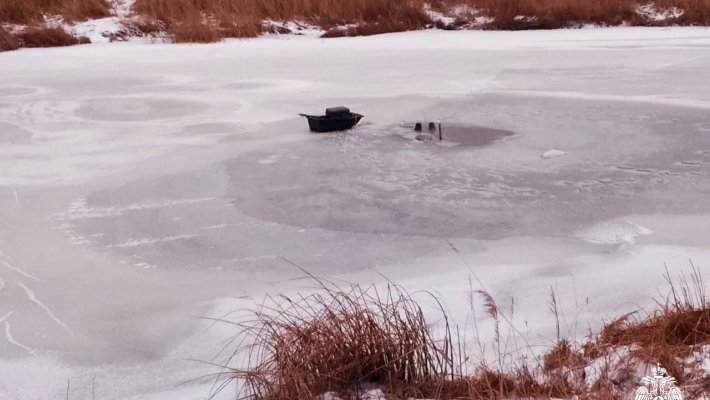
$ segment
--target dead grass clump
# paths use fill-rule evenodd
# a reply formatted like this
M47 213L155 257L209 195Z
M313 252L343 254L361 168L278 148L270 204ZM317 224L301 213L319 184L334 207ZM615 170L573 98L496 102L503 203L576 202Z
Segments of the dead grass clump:
M309 275L319 286L316 292L308 296L267 298L256 310L248 310L249 319L234 323L240 331L233 339L241 343L230 359L226 371L217 375L243 381L239 397L267 400L314 399L331 392L346 400L360 398L366 388L378 388L392 398L470 399L475 400L501 399L582 398L617 400L633 392L650 366L660 363L683 387L688 399L697 399L710 390L710 382L702 367L705 346L710 345L710 308L698 268L693 268L693 273L678 284L667 277L671 290L667 298L658 303L658 310L643 318L628 314L609 323L597 334L580 343L560 338L547 352L534 354L532 359L517 355L501 337L501 322L512 324L512 307L508 316L488 291L471 289L470 300L475 292L482 295L484 311L493 319L495 336L492 344L497 360L491 366L484 361L483 353L478 362L470 359L460 341L453 342L447 316L435 296L431 297L438 306L439 319L434 326L426 322L421 306L402 288L390 283L384 288L351 285L344 287ZM553 312L559 319L557 300L553 291L551 303ZM432 326L439 327L435 335Z
M0 22L5 22L21 24L28 24L40 22L45 14L62 16L66 21L82 21L91 18L99 18L109 16L109 7L105 0L2 0L0 3Z
M364 288L354 285L344 289L319 279L322 291L306 297L291 298L285 297L271 298L258 310L254 312L255 322L243 326L243 333L251 344L235 354L246 353L251 365L245 370L235 369L233 377L246 380L242 395L263 399L310 399L327 392L336 392L344 396L351 396L360 391L363 385L372 384L393 391L424 382L437 381L453 373L453 348L448 330L441 341L434 340L420 307L401 287L390 285L382 292L375 287Z
M584 345L584 354L590 361L619 348L628 348L629 356L641 363L648 365L659 363L682 384L687 385L688 390L706 390L710 387L707 383L707 377L698 372L698 368L692 358L702 353L705 346L710 345L710 307L699 269L693 267L690 277L683 275L680 282L674 282L667 272L666 277L671 289L668 297L658 304L657 310L643 317L638 317L636 313L629 313L606 324L597 336ZM611 381L621 381L617 378Z
M509 30L542 29L553 29L587 23L606 25L618 25L633 18L638 4L637 0L545 0L541 1L529 0L479 0L476 5L484 10L484 14L496 18L489 24L489 28Z
M242 18L226 19L224 18L218 21L216 25L220 32L220 36L226 38L248 38L257 37L266 29L263 25L261 20L250 17L240 17Z
M209 43L217 41L221 38L220 37L218 32L212 25L203 23L199 17L194 17L186 21L174 24L171 30L173 41L177 43Z
M656 0L652 1L638 0L476 0L441 0L433 3L440 8L445 8L463 4L481 11L483 15L495 18L495 20L487 25L488 29L518 30L533 29L550 29L564 27L572 27L588 23L609 26L619 25L625 22L635 25L691 25L696 24L705 25L710 23L710 0ZM637 13L638 6L651 4L655 10L661 11L674 9L682 10L682 15L676 18L668 15L666 19L656 20L643 17Z
M402 390L391 393L397 399L419 398L443 400L450 399L488 400L493 399L528 399L567 398L578 394L566 380L557 377L543 376L536 378L526 366L518 366L506 371L497 370L485 365L480 365L472 375L468 376L459 375L452 377L440 377L436 379L408 385Z
M144 17L135 17L122 21L123 29L122 35L126 40L129 36L148 37L156 37L165 34L166 30L165 24L161 21Z
M565 339L562 339L550 350L543 355L543 369L548 373L561 368L576 368L584 364L584 358L580 353L573 349L569 341Z
M374 22L361 22L346 28L338 27L334 27L326 31L323 37L328 38L347 36L369 36L378 34L418 30L432 23L431 19L421 10L404 9L400 15Z
M681 282L677 284L673 282L669 274L665 276L671 287L671 292L664 302L658 304L658 310L642 319L635 319L632 314L628 314L607 324L601 332L595 344L601 346L636 345L638 356L653 359L666 355L676 358L686 357L692 353L697 345L710 343L710 304L707 299L699 270L694 268L692 274L688 277L683 276Z
M70 34L60 27L42 27L38 28L27 28L17 36L20 47L34 48L43 47L59 47L90 43L89 39L85 37L80 37L78 38Z
M0 24L0 52L13 50L18 49L19 45L14 37Z
M422 0L356 0L344 2L334 2L330 0L305 0L296 2L288 0L205 0L198 2L187 0L136 0L135 11L141 15L162 21L166 24L169 32L174 34L175 29L184 29L179 26L189 20L200 19L202 25L208 25L219 32L218 39L224 37L255 37L263 32L262 20L299 20L318 25L329 31L331 36L362 35L420 29L432 21L425 14ZM334 28L350 25L354 28L339 30Z

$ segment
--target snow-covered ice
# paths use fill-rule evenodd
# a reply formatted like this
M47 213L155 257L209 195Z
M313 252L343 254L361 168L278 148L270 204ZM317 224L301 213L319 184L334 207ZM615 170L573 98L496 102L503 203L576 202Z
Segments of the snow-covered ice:
M284 258L315 273L360 282L382 281L381 273L410 288L437 291L456 320L466 322L469 276L474 274L503 305L515 298L515 315L533 343L550 344L555 323L545 310L552 286L566 314L566 332L576 336L621 313L653 305L653 299L664 287L664 263L674 274L689 266L689 259L704 272L710 268L710 91L710 28L615 28L529 32L418 32L332 40L284 36L201 45L97 44L72 48L28 50L0 54L0 330L0 400L65 398L68 380L71 398L122 399L192 399L207 395L208 383L176 385L215 370L191 359L210 361L233 332L223 325L209 329L200 316L219 315L237 307L241 296L261 297L266 292L299 290L298 272ZM367 116L352 133L310 135L299 112L316 112L333 105L345 105ZM411 127L415 121L442 121L445 141L418 142ZM564 151L565 157L540 157L553 149Z
M567 153L563 151L555 149L550 149L542 154L541 157L544 159L548 159L560 157L568 155L567 154Z

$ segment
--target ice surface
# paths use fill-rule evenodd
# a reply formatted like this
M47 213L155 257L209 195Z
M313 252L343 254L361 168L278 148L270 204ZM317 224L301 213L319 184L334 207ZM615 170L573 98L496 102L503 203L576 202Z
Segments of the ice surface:
M214 371L210 366L185 359L212 360L232 332L228 327L208 328L199 316L224 314L238 305L235 296L261 297L265 292L310 290L288 279L300 275L283 257L317 274L368 283L382 281L381 273L411 288L437 291L456 320L466 324L468 279L474 274L503 305L515 298L517 320L531 342L546 344L554 334L554 322L545 310L553 286L566 314L565 332L576 336L623 312L653 305L653 297L664 290L664 263L675 273L688 266L689 258L705 272L710 264L710 112L710 30L704 28L616 29L529 32L421 32L329 40L300 37L273 37L205 45L102 44L62 49L21 50L0 56L0 328L0 400L64 398L69 379L73 398L122 399L196 398L210 390L205 382L175 388L177 384ZM351 133L310 134L299 114L343 104L366 117ZM445 141L418 142L412 121L442 121ZM491 334L486 316L476 310L486 341ZM566 153L566 157L541 158L550 148ZM470 325L461 328L468 341L474 337ZM446 137L446 127L468 128Z

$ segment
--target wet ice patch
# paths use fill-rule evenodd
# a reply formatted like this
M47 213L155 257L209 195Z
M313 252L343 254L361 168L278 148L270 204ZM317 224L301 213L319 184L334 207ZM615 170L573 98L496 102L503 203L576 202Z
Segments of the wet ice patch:
M75 85L80 84L92 92L111 93L117 88L134 90L136 88L141 88L171 85L181 85L189 82L189 78L178 75L151 75L129 76L118 76L107 79L102 75L93 76L71 77L59 82L63 85Z
M0 97L9 96L19 96L32 94L36 93L39 89L28 87L0 87Z
M214 122L212 123L205 123L189 125L183 128L182 133L192 135L203 135L224 134L228 134L235 133L239 127L235 124L226 122Z
M235 90L252 90L264 88L271 86L269 82L261 81L238 81L224 86L225 88Z
M283 79L255 79L253 80L239 80L222 86L222 88L238 91L252 91L275 90L294 90L303 88L309 86L309 82L299 80Z
M13 124L2 122L0 122L0 142L9 142L23 140L31 138L33 135L33 133L25 129Z
M157 99L122 97L116 97L114 98L100 98L83 101L75 113L77 116L91 120L104 121L145 121L165 119L181 117L197 113L206 108L205 104L191 101L167 99Z
M480 126L469 126L455 125L453 126L442 126L442 135L444 140L456 142L462 145L480 147L492 144L496 141L502 139L515 135L515 132L511 131Z
M574 236L587 242L597 244L610 244L614 245L627 244L634 244L637 236L654 234L654 232L647 228L629 221L615 221L608 221L594 225L578 232Z
M513 131L492 128L481 126L449 125L442 125L441 142L439 138L438 124L431 129L425 124L422 132L412 130L412 125L402 125L397 127L398 130L406 130L397 134L405 139L420 142L430 142L440 144L446 143L446 147L462 146L481 147L489 145L499 140L516 135Z

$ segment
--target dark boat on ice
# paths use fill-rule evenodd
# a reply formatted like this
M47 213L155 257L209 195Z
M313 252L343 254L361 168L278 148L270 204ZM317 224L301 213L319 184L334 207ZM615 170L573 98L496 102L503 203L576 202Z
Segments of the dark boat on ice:
M363 117L363 115L351 112L347 107L333 107L331 108L327 108L325 115L317 116L313 115L301 114L300 115L307 118L308 120L310 130L314 132L328 132L348 130L354 127Z

